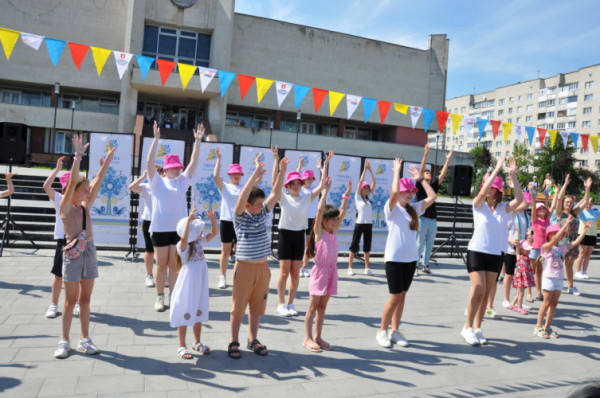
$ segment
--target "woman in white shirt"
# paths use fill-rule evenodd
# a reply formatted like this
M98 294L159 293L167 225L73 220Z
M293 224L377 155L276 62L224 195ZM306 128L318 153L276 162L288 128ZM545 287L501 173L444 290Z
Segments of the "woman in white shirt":
M412 166L409 171L413 179L419 179L428 196L422 201L411 203L417 191L414 182L409 178L399 178L403 161L396 157L393 168L394 173L390 198L384 206L384 212L389 231L387 238L384 256L386 275L389 292L389 297L384 307L381 320L381 326L376 336L377 341L382 347L391 348L394 343L404 347L408 346L408 342L399 331L406 295L412 282L418 258L417 235L419 228L419 216L438 199L436 193L426 181L420 177L419 171L416 167ZM391 332L387 331L391 321Z
M512 157L509 161L509 174L514 186L515 198L509 202L502 202L502 193L503 181L498 176L506 157L501 157L492 173L486 178L473 202L474 231L468 246L467 257L467 268L471 284L467 313L467 320L461 333L466 342L471 345L487 344L487 339L482 335L481 324L486 310L487 298L495 285L497 277L502 267L503 253L506 249L508 237L508 221L514 214L523 200L521 188L516 176L516 162Z
M373 275L369 268L370 262L370 255L372 239L372 200L369 194L375 190L376 182L374 175L371 169L369 160L365 160L364 168L359 181L355 195L355 204L357 211L357 217L353 234L351 245L349 249L349 262L347 271L348 275L354 275L353 266L354 257L359 251L359 244L362 235L363 237L363 247L365 266L364 274L369 275ZM364 181L367 170L370 174L371 178L371 184Z

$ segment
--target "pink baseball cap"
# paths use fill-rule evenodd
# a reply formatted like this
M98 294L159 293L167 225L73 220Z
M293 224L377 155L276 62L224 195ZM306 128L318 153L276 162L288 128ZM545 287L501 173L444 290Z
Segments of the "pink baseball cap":
M405 177L406 178L402 178L399 180L400 184L399 191L401 192L408 191L412 191L416 193L418 190L415 186L413 180Z
M69 180L71 173L72 172L68 171L64 173L58 178L62 187L62 192L64 193L65 190Z
M240 174L243 176L244 174L242 170L242 166L239 164L235 164L235 163L229 165L228 175L233 174Z
M164 163L163 170L165 170L173 168L179 168L183 169L184 167L181 163L178 155L174 154L170 155L168 155L164 156Z
M293 172L289 172L286 177L286 181L284 185L287 188L290 182L295 181L293 180L298 180L302 181L302 177L299 172L295 171L291 171Z
M366 187L368 187L370 190L370 186L368 182L364 181L363 182L361 185L361 190Z
M492 184L492 188L495 188L502 193L503 181L501 177L496 177L493 182ZM483 182L480 186L480 190L482 188L483 184ZM484 182L485 183L489 177L485 179Z
M546 239L547 239L549 234L551 233L560 231L561 227L559 224L551 224L546 230Z
M531 194L526 192L525 193L524 191L523 196L527 203L531 204L532 202Z
M309 169L310 170L305 170L302 175L302 179L303 181L309 178L315 178L314 173L313 171Z

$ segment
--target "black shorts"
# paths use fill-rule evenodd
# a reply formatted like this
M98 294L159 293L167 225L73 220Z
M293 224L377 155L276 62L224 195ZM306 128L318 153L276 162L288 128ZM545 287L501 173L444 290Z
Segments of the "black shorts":
M391 294L398 294L404 291L408 291L414 276L416 268L416 261L411 262L385 262L385 269L389 292Z
M354 230L351 244L349 250L355 254L359 252L359 245L361 237L364 233L363 242L363 252L368 253L371 251L372 235L372 224L356 224Z
M301 261L303 258L305 247L305 230L295 231L284 229L279 229L278 242L278 256L279 260L284 260Z
M514 275L517 259L517 258L516 254L511 254L505 253L503 257L504 262L505 274L508 275Z
M171 232L153 232L151 240L154 247L164 247L172 245L175 245L179 242L180 238L176 231Z
M58 239L56 240L57 244L54 257L54 261L51 273L60 278L62 278L63 255L62 250L65 244L65 239Z
M585 235L580 245L582 245L594 247L596 246L596 236L589 235Z
M314 224L315 218L308 218L308 228L306 230L306 236L309 236L313 228Z
M235 235L234 225L232 221L220 220L220 234L221 242L224 243L230 243L237 242L236 233Z
M142 228L144 240L145 242L145 252L153 253L154 252L154 248L149 230L151 224L151 220L143 220Z
M503 255L494 255L475 251L467 250L467 269L469 273L476 271L484 271L498 273L501 271L503 259Z

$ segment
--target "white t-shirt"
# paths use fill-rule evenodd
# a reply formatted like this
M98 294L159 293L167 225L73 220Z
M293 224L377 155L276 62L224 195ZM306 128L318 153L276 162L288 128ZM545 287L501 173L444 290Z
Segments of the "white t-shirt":
M54 239L65 239L65 235L63 223L60 217L60 203L63 197L61 193L55 191L54 200L50 199L50 202L54 205L55 211Z
M507 246L508 232L508 225L509 219L515 214L505 212L508 202L499 203L493 213L491 209L486 201L477 208L473 207L474 229L473 235L468 246L468 250L480 252L495 255L501 255Z
M140 216L142 220L146 220L148 221L152 219L152 198L151 191L149 183L143 183L139 185L142 188L140 204L139 207L141 210L140 212L141 216Z
M372 224L372 202L369 200L364 200L360 194L355 193L355 204L357 211L357 215L356 224Z
M187 169L176 179L162 178L157 172L150 182L150 186L152 193L152 210L150 232L172 232L176 231L177 224L180 219L187 216L187 199L186 192L191 183Z
M223 183L223 188L220 192L222 197L220 205L220 220L225 221L229 221L233 222L233 216L235 207L237 203L238 198L241 191L242 187L229 183Z
M520 240L526 239L527 233L528 228L532 228L531 221L529 217L524 213L518 213L513 217L508 216L508 238L513 240L515 239L519 239L519 235L521 235ZM516 253L515 249L513 245L508 243L508 239L507 240L507 247L505 252L509 254L515 255Z
M318 208L319 196L317 196L310 204L308 208L307 214L307 218L315 218L317 213ZM312 190L311 189L307 189L303 186L301 189L301 195L312 195L312 194L316 188Z
M294 231L304 230L308 228L308 219L307 214L310 203L311 196L307 195L296 197L286 194L282 194L281 198L279 202L281 209L281 213L278 228Z
M417 236L418 231L410 229L411 218L406 209L397 203L391 211L389 208L389 199L384 206L384 213L389 232L387 237L384 256L384 261L401 262L408 262L417 261L419 257L418 253ZM423 211L421 210L423 201L419 201L408 205L414 208L418 216L422 215Z

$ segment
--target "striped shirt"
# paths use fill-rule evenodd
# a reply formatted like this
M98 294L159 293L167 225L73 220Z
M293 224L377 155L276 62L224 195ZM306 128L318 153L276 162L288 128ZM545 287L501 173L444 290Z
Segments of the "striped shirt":
M264 258L271 254L271 245L267 230L267 222L269 219L267 207L264 207L260 214L254 215L246 211L242 215L234 214L234 227L237 239L237 249L236 258L240 260L254 260Z

